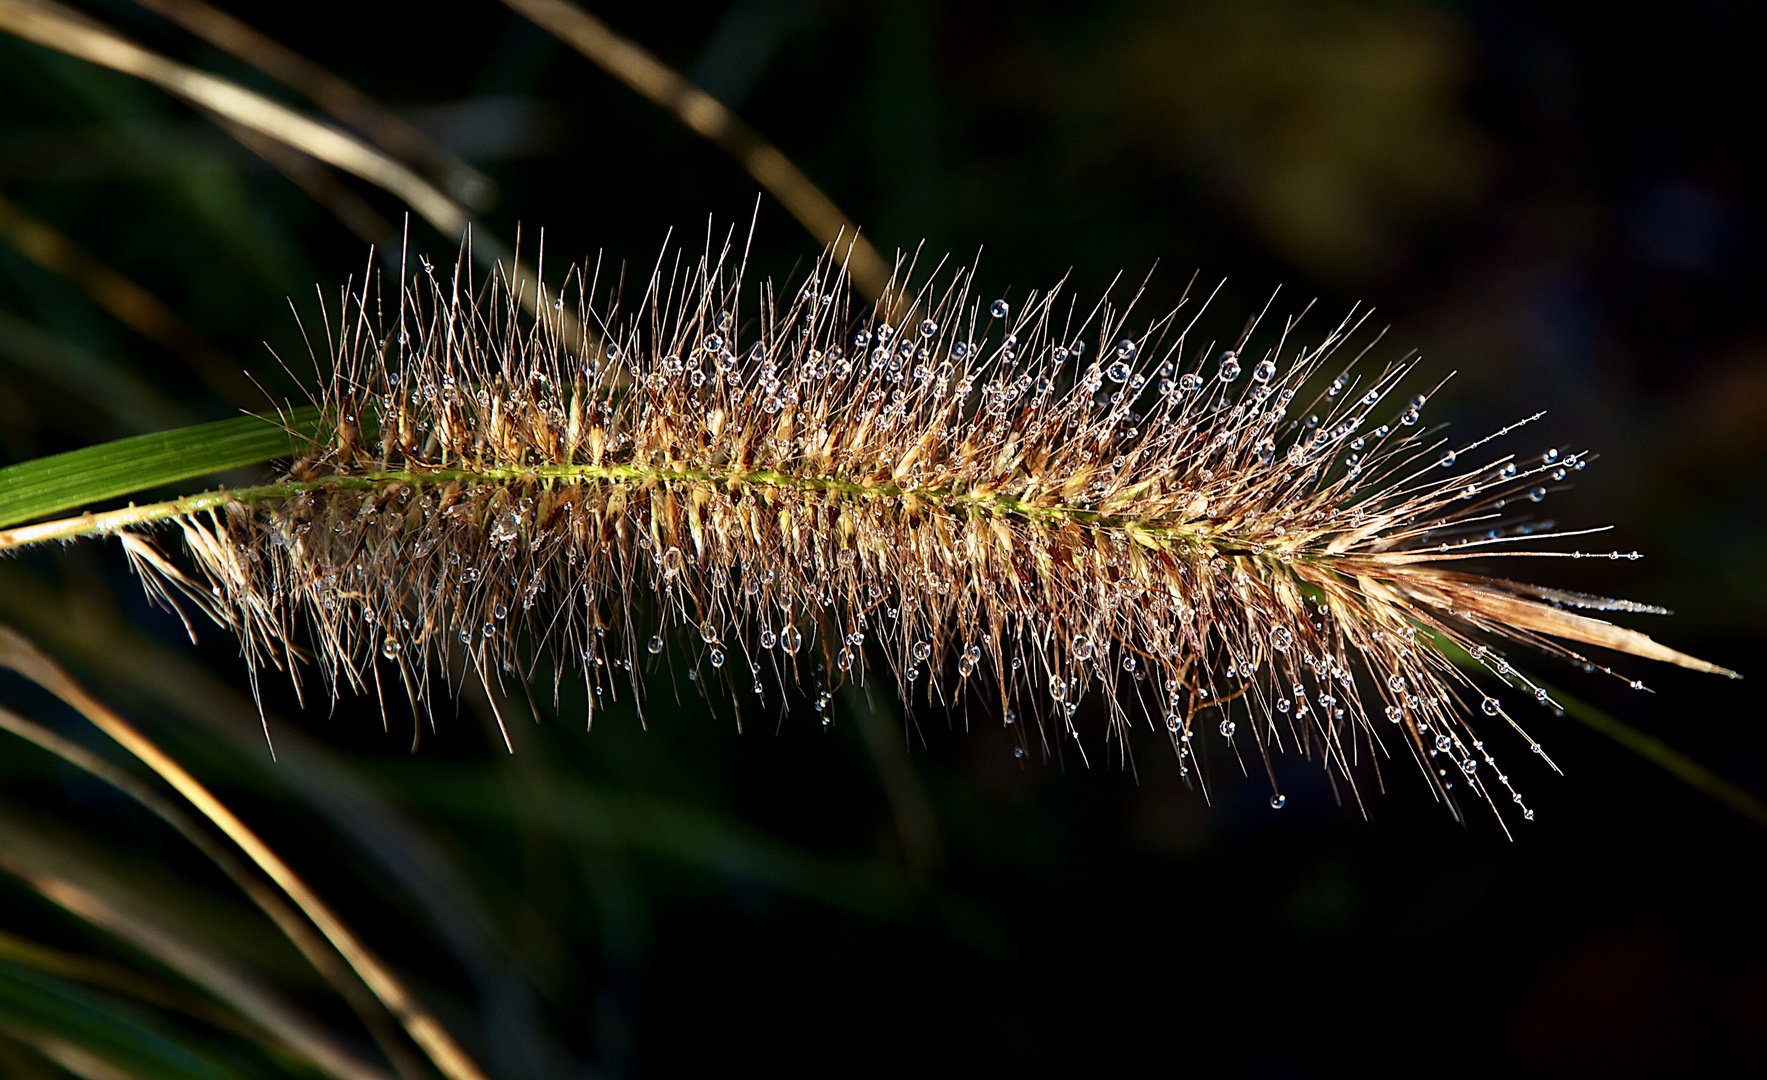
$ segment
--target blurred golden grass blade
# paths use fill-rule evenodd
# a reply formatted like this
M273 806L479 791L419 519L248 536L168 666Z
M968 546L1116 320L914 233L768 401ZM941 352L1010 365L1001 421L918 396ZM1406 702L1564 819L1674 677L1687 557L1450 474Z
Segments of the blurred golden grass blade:
M423 1075L390 1026L377 1002L307 921L192 818L141 781L91 751L1 706L0 730L6 730L104 782L153 813L211 860L278 928L356 1013L401 1077L414 1078ZM0 942L0 957L4 957L4 942Z
M513 967L490 964L489 957L500 956L491 914L452 857L341 758L270 713L267 722L277 728L276 759L270 760L253 701L201 664L125 621L108 589L65 592L36 579L16 564L0 563L0 619L14 622L55 650L191 722L239 755L262 783L286 791L307 804L352 842L436 924L448 953L472 978L487 1008L506 1012L530 1008L511 995L508 986L522 978ZM409 1055L401 1038L382 1046L402 1075L429 1076L428 1068L407 1070L393 1053ZM382 1012L371 999L365 1023Z
M504 0L505 3L659 106L671 111L688 127L727 151L823 245L834 248L847 258L847 268L858 288L872 301L881 298L892 275L888 264L850 218L780 151L732 111L638 45L621 36L596 17L568 0Z
M383 149L437 177L454 198L481 212L496 202L496 184L490 178L348 82L235 17L196 0L134 0L138 4L173 21L204 40L297 91Z
M212 389L233 404L245 407L261 406L263 394L242 375L238 365L151 293L97 259L52 226L28 214L0 194L0 235L22 254L45 269L65 277L124 325L183 359Z
M465 210L409 168L347 134L313 120L233 82L184 65L142 47L109 30L25 0L0 0L0 28L39 45L151 82L190 103L297 148L311 156L373 183L398 196L446 237L460 237L470 220Z
M68 1041L51 1035L8 1029L7 1035L28 1045L61 1068L82 1080L139 1080L136 1074L116 1066L107 1061Z
M0 847L0 866L57 906L131 944L208 991L246 1017L283 1047L339 1080L394 1080L389 1073L356 1057L321 1026L243 968L187 939L141 907L125 890L64 852L49 853L45 842L14 821L0 825L6 843Z
M449 1080L490 1080L439 1021L415 998L391 970L268 845L189 772L120 716L93 697L55 662L14 629L0 625L0 666L10 667L64 701L154 771L225 834L307 915Z
M398 228L322 164L282 143L221 117L210 115L215 123L302 190L363 241L384 248L399 242Z
M249 1037L259 1034L233 1013L192 991L165 983L120 965L92 957L65 952L0 930L0 961L61 977L92 987L107 990L149 1005L184 1014L221 1028Z
M150 81L202 111L268 137L376 185L398 197L446 237L464 239L472 221L467 211L408 167L346 133L330 128L226 79L184 65L146 49L83 16L45 0L0 0L0 29L77 58ZM504 263L516 295L530 313L541 311L554 296L534 272L492 236L476 229L474 255L486 264ZM548 314L559 323L562 340L575 351L593 342L594 338L571 311L562 308Z

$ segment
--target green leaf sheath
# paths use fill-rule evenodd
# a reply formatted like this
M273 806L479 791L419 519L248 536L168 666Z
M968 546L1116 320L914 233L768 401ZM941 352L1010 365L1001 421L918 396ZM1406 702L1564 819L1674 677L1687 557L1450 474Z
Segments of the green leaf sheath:
M277 415L253 415L132 437L0 468L0 529L78 507L194 478L290 456L300 450L299 442L315 437L320 425L319 409L308 405Z

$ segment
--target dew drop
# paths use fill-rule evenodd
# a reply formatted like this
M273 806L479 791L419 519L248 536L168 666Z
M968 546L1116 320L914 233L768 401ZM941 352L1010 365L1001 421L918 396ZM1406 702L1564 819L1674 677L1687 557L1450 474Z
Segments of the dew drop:
M708 658L711 664L715 668L721 668L726 660L725 654L720 648L711 648L708 653Z
M1178 388L1184 392L1194 392L1202 386L1203 381L1200 375L1193 373L1187 373L1179 377Z
M664 642L660 635L656 635L651 638L647 644L648 651L652 654L659 654L663 649Z
M1119 384L1127 382L1131 373L1129 365L1119 360L1109 365L1105 370L1105 374L1111 381Z
M1218 378L1224 382L1230 382L1236 380L1240 373L1241 366L1236 354L1230 351L1222 354L1219 361Z
M1085 661L1092 658L1094 651L1094 646L1090 639L1083 636L1075 636L1073 643L1074 654L1078 660Z
M996 299L990 306L989 311L992 317L999 319L1004 319L1010 314L1010 305L1003 299Z
M938 332L938 324L933 319L929 318L922 321L919 325L919 332L922 337L931 337Z
M1271 633L1271 644L1277 651L1286 652L1291 646L1293 642L1293 636L1291 631L1285 627L1278 626Z
M1481 708L1485 715L1490 716L1497 716L1500 711L1500 703L1497 698L1486 696L1481 703Z
M801 644L801 633L794 627L787 626L779 633L779 641L782 648L789 654L795 655Z
M1266 359L1257 364L1252 373L1252 378L1259 383L1268 383L1275 373L1277 367L1272 360Z
M1286 795L1279 793L1272 795L1270 801L1270 805L1273 810L1281 810L1286 804Z
M394 637L390 635L383 640L382 653L387 660L394 660L399 656L402 650L402 644Z
M1231 719L1223 719L1219 726L1220 733L1223 737L1232 738L1234 735L1237 727L1236 722Z

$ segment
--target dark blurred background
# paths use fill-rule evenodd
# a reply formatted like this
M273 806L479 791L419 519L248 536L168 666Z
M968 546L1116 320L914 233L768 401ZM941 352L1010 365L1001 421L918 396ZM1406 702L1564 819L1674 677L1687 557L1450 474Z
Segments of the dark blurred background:
M1266 1077L1398 1072L1637 1076L1744 1074L1767 1068L1767 941L1761 887L1767 832L1570 719L1527 717L1567 775L1553 776L1512 739L1502 751L1539 820L1456 824L1401 762L1363 814L1336 803L1311 762L1279 761L1287 808L1271 811L1266 783L1216 772L1212 803L1183 785L1163 736L1136 745L1133 765L1019 762L985 701L949 715L841 699L826 730L804 700L735 732L728 706L676 691L660 671L646 723L618 709L585 734L580 701L522 720L511 759L470 694L412 752L409 720L348 697L333 709L266 684L273 729L311 749L268 765L232 640L209 628L192 649L172 618L145 606L114 545L91 544L0 565L0 617L23 627L200 768L403 969L499 1077L660 1075L713 1066L856 1072L974 1067L1047 1075L1144 1070ZM1673 607L1628 623L1749 677L1740 683L1624 662L1654 693L1537 662L1540 674L1758 794L1767 794L1759 653L1767 638L1767 270L1757 81L1767 10L1738 0L1654 6L1262 0L1090 4L724 0L596 7L599 16L741 112L889 251L917 244L981 261L983 288L1013 296L1069 273L1082 297L1157 267L1147 313L1165 310L1190 280L1227 282L1203 326L1226 338L1267 298L1324 326L1361 301L1389 331L1377 357L1422 351L1422 383L1455 373L1431 410L1467 437L1545 408L1511 448L1594 447L1601 459L1545 507L1561 523L1618 527L1596 545L1643 551L1641 562L1541 564L1533 578ZM500 4L222 5L401 112L497 182L486 227L531 251L543 228L548 268L601 251L645 274L669 231L690 249L751 217L758 187L728 156ZM360 229L157 89L0 37L0 194L159 297L231 365L287 388L265 344L293 363L306 355L286 297L305 314L370 263ZM0 242L0 454L6 462L233 411L221 372L133 334L69 280ZM187 905L233 903L224 883L144 815L38 754L6 746L6 805ZM123 0L83 7L141 42L305 108L277 84ZM81 951L103 943L23 890L0 886L0 925ZM763 273L800 271L817 246L775 202L762 198L754 250ZM237 946L326 1009L323 998L242 914ZM7 680L5 699L78 731L45 700ZM344 189L386 223L404 209L353 181ZM413 245L448 257L456 241L413 226Z

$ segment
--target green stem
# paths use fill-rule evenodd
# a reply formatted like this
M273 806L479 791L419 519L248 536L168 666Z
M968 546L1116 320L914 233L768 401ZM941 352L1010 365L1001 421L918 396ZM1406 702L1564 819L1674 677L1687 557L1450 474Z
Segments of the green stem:
M594 466L585 464L449 469L390 470L283 481L240 489L216 489L153 504L136 505L0 531L0 551L46 542L96 536L212 510L231 504L245 505L284 500L305 492L371 490L398 484L497 484L530 482L599 483L728 483L833 492L859 499L914 499L931 505L960 509L969 508L1055 523L1069 522L1100 529L1120 529L1144 536L1150 541L1222 546L1232 540L1203 527L1151 526L1135 518L1114 516L1063 505L1041 506L1008 496L911 489L892 484L869 485L841 478L808 476L774 470L718 472L704 467L649 467L632 464Z

